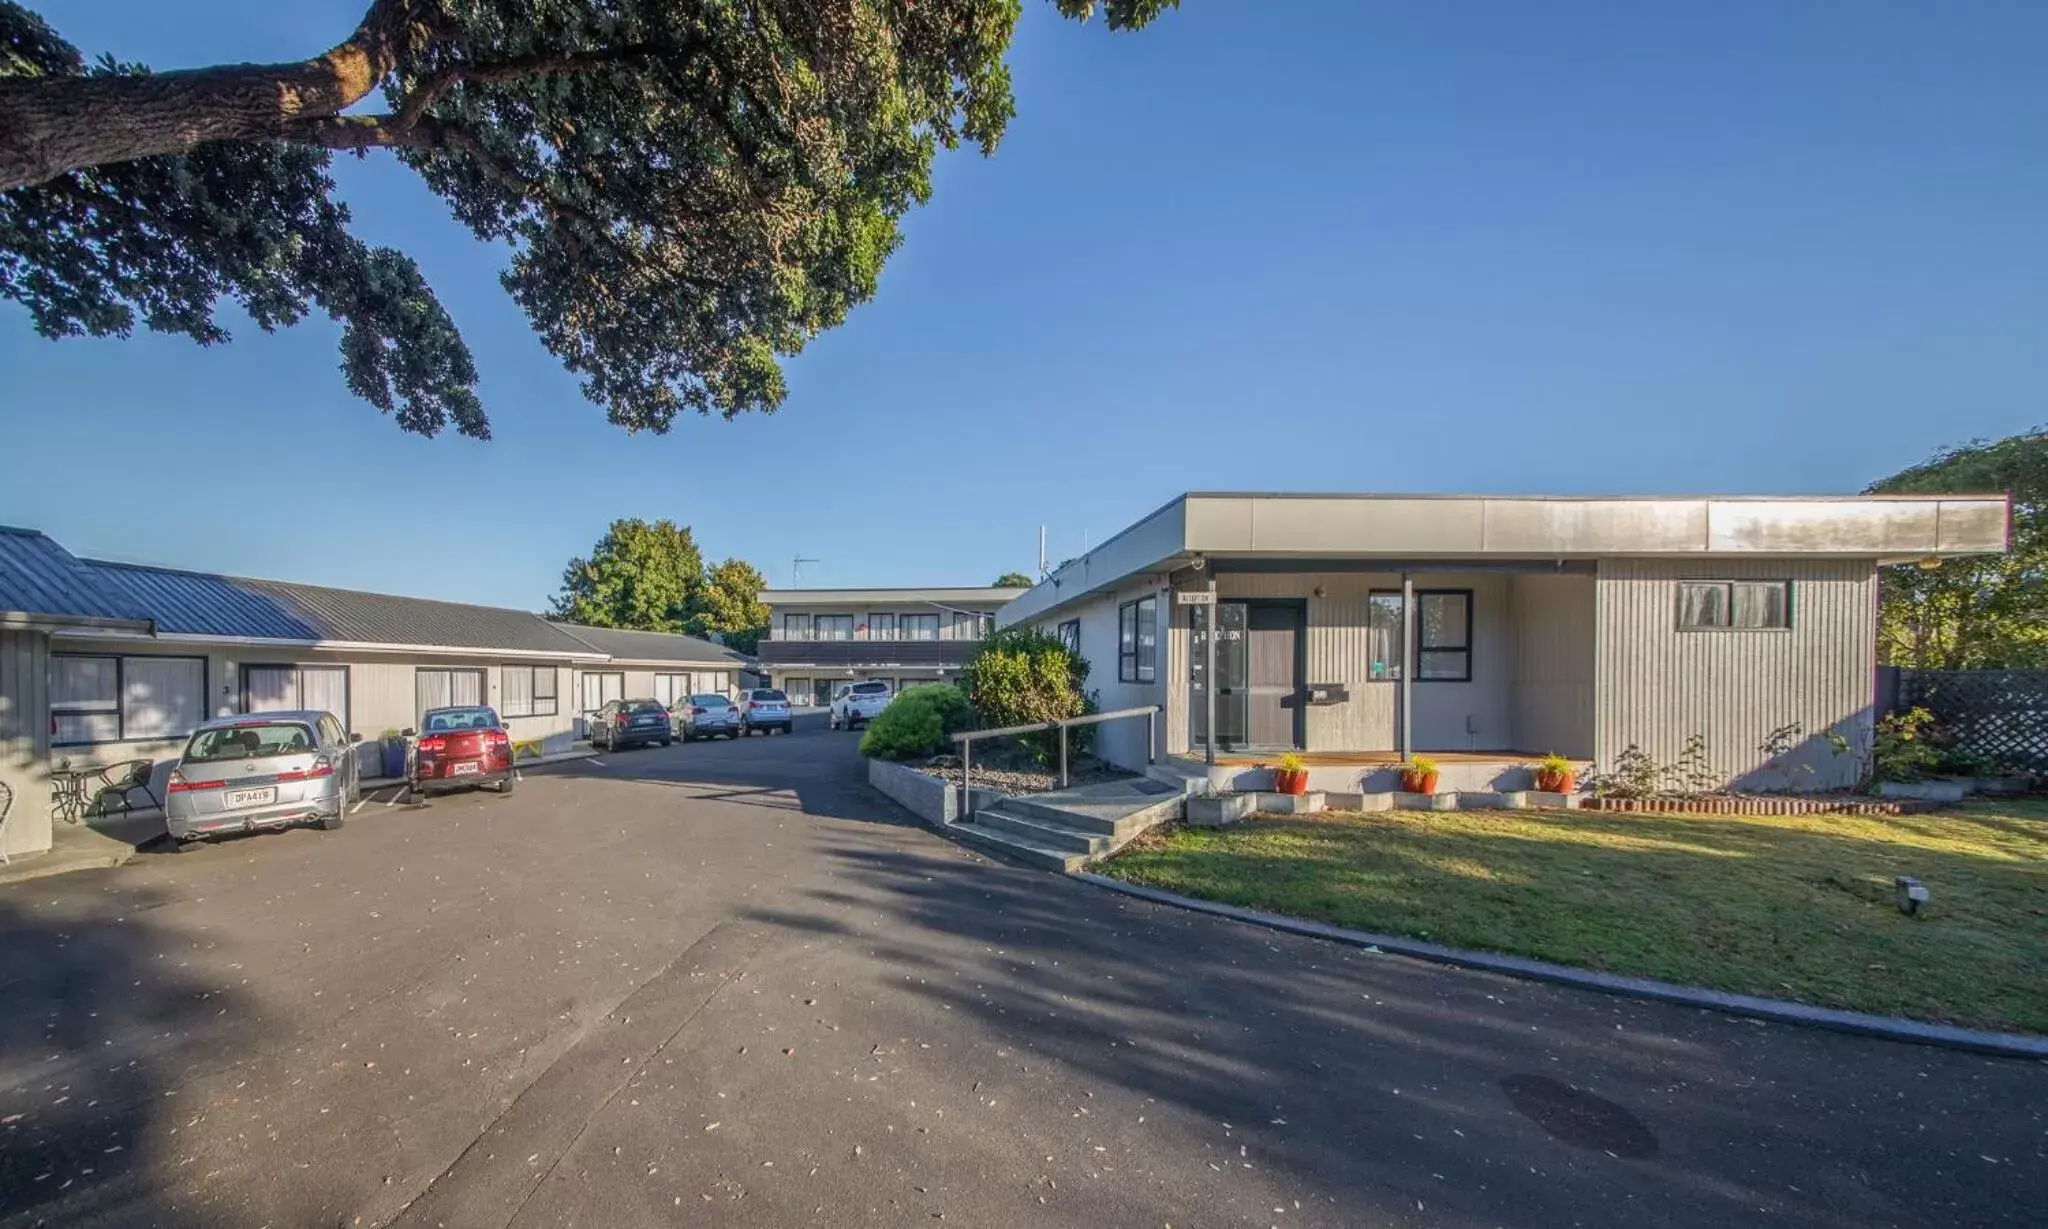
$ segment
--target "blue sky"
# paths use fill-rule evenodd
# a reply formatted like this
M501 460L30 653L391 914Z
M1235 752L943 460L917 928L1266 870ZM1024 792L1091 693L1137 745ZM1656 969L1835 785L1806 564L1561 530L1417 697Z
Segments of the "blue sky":
M2007 434L2048 420L2048 167L2039 139L2048 126L2048 5L2017 2L1637 5L1514 0L1446 4L1199 0L1133 37L1056 21L1044 0L1030 0L1012 59L1020 111L996 159L950 155L872 303L789 364L790 398L776 416L682 422L668 437L624 435L584 400L495 282L503 252L477 242L394 161L336 159L361 235L413 253L470 341L497 439L408 437L341 386L333 326L319 319L270 337L241 321L233 344L205 351L174 337L46 343L11 303L0 309L0 522L41 527L84 554L536 608L615 516L667 517L692 525L708 555L747 557L781 585L800 551L807 585L978 583L1033 563L1041 523L1056 561L1187 489L1551 492L1850 492L1950 441ZM362 2L48 0L36 7L79 47L167 67L305 56L346 35ZM303 501L306 531L222 533L214 502L241 496ZM438 532L443 515L470 519L475 536Z

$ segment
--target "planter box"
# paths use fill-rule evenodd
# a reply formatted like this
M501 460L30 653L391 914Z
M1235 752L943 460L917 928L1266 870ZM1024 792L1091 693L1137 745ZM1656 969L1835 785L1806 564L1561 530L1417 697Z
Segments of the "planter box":
M1567 793L1527 790L1510 792L1506 795L1508 808L1513 809L1573 809L1580 806L1580 796L1574 793Z
M959 821L959 788L951 783L904 765L879 759L869 759L869 784L915 814L929 826L943 828ZM992 806L1005 796L995 790L975 789L974 798L977 809Z
M1520 798L1524 792L1460 791L1454 795L1456 808L1461 810L1516 809L1523 805L1518 801L1512 801Z
M1252 813L1259 794L1219 794L1203 796L1191 796L1186 801L1186 820L1191 826L1208 828L1225 826L1239 821Z
M1457 810L1458 795L1451 793L1413 793L1402 791L1391 792L1391 810Z

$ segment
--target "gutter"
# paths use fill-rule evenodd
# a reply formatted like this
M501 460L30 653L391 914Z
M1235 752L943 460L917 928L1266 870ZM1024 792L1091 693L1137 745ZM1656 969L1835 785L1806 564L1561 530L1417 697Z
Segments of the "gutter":
M490 647L461 647L451 646L193 634L158 634L154 636L129 635L118 632L82 631L79 637L112 640L148 640L154 643L181 644L219 647L290 648L323 651L430 655L434 656L511 658L536 660L609 662L614 659L599 651L510 649Z

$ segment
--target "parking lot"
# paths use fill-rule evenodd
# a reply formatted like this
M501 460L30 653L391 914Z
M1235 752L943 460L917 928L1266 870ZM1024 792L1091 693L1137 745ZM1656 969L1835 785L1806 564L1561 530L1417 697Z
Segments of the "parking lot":
M1181 914L974 857L918 828L866 786L851 736L809 716L792 735L601 754L529 771L516 795L455 794L415 809L375 795L336 833L302 829L0 890L0 1221L71 1225L1246 1225L2035 1223L2048 1186L2048 1067L1835 1036L1429 967Z

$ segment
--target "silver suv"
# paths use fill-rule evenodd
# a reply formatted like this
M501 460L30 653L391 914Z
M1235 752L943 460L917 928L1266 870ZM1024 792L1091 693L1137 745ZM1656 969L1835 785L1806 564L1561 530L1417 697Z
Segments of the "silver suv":
M330 712L290 711L224 717L206 721L193 733L169 779L165 810L167 828L183 849L195 838L312 822L329 829L341 827L345 809L358 797L359 781L351 737Z
M887 707L893 698L889 683L878 681L842 683L835 688L827 723L834 729L853 729L870 721Z

